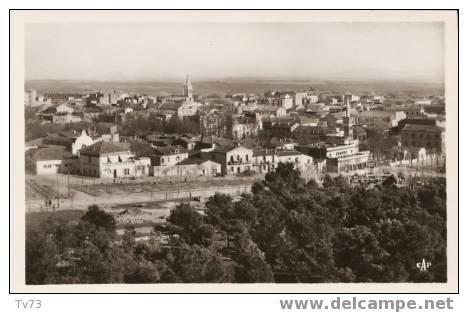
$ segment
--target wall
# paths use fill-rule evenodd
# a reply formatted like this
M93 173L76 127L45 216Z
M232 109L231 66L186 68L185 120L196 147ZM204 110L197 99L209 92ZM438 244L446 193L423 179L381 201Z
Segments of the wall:
M157 177L178 177L201 176L215 176L221 174L221 165L215 162L210 161L206 161L205 163L199 164L176 165L172 166L151 166L150 171L150 175Z
M36 174L39 175L49 175L58 173L60 167L62 163L62 160L45 160L41 161L37 161L36 164Z

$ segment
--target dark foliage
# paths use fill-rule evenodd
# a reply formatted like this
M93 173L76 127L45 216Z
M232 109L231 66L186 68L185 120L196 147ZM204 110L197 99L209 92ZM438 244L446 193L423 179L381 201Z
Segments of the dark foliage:
M26 279L28 284L67 283L212 283L300 282L307 283L332 282L445 282L447 269L446 252L446 180L434 179L414 189L398 187L394 178L375 188L353 187L342 177L325 177L322 187L314 181L307 182L290 165L280 164L275 172L267 174L264 181L253 183L252 193L235 200L228 195L216 194L206 202L206 214L202 215L188 204L180 204L171 213L169 219L171 226L169 233L179 238L168 251L155 242L136 242L134 232L130 229L117 241L115 233L115 223L112 216L92 205L78 224L70 224L62 220L50 219L40 228L28 230L26 238ZM434 265L425 273L415 266L424 258ZM59 266L59 260L68 260L66 255L72 255L73 265Z

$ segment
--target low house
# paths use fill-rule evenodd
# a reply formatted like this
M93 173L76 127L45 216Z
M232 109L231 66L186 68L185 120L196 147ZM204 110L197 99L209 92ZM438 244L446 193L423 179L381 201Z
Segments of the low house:
M57 147L47 147L38 149L33 155L33 160L35 160L36 166L36 175L48 175L60 173L75 173L77 170L78 158L68 151L63 147L55 146Z
M56 113L61 114L70 114L74 113L75 110L69 105L65 103L61 104L56 107Z
M76 123L81 121L82 119L80 115L73 113L58 113L52 115L52 122L54 123L61 124Z

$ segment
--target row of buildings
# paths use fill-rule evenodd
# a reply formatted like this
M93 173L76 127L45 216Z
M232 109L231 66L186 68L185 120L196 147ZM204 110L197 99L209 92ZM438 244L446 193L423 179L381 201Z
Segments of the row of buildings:
M74 173L86 176L101 178L111 178L153 176L159 177L176 176L215 176L261 174L267 173L275 170L279 163L291 163L301 172L310 174L324 171L335 172L345 172L366 170L370 152L359 150L359 140L353 139L353 128L349 104L344 119L344 130L343 135L324 142L302 146L280 141L273 145L257 145L250 147L246 144L220 144L213 142L205 142L201 139L188 136L181 136L173 140L160 138L154 138L146 143L151 147L151 152L143 156L137 156L126 143L113 142L107 138L98 140L91 138L85 130L76 138L72 137L48 136L42 142L44 146L38 149L35 155L37 174L66 173Z
M373 155L366 147L368 131L399 132L399 144L389 149L389 158L399 158L397 151L411 151L410 156L417 149L426 149L434 153L445 153L445 135L443 118L426 113L423 105L382 105L387 99L382 96L357 96L352 94L317 96L310 92L276 92L266 93L261 97L255 95L237 94L227 96L229 103L201 102L193 93L192 83L187 75L182 95L170 95L160 98L137 95L121 97L115 92L110 95L99 93L87 95L84 103L76 107L76 96L69 97L68 101L55 106L49 106L37 113L42 120L57 123L74 123L85 114L92 118L102 117L103 112L112 117L109 122L120 123L126 116L153 113L152 117L163 119L176 118L182 121L187 119L196 120L199 124L200 136L178 136L174 138L164 138L142 139L151 152L143 155L131 150L128 144L120 140L116 124L112 131L98 133L88 130L80 135L53 134L45 137L36 157L43 163L38 163L37 173L72 172L87 176L107 178L147 176L224 175L240 175L244 173L262 173L274 170L279 162L293 162L300 170L311 171L348 172L366 170ZM205 142L207 138L228 138L228 143ZM250 138L256 141L256 145L245 145ZM282 144L270 146L275 141ZM117 103L120 107L113 106L113 101ZM56 158L51 160L53 154Z

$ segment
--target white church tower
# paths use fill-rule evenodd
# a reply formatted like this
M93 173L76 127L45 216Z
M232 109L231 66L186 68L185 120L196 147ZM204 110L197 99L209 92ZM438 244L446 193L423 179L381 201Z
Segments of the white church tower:
M192 89L192 85L188 75L187 74L186 80L184 86L184 93L183 93L185 97L186 97L188 102L193 102L193 96Z

